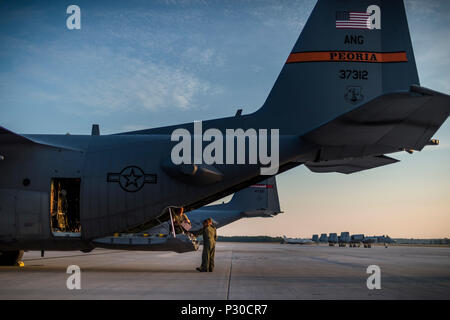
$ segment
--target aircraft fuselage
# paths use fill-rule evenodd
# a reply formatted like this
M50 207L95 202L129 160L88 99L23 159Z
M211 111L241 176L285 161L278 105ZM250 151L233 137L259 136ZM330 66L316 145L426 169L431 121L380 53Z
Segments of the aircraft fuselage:
M91 247L90 240L97 238L131 230L144 230L147 225L162 215L168 206L183 207L194 209L232 193L266 177L259 174L260 165L213 165L221 174L220 181L214 180L208 183L207 176L204 185L198 184L194 173L180 171L179 175L172 173L170 166L172 146L176 143L170 141L170 135L151 134L141 135L79 136L75 135L26 135L33 140L44 144L8 144L3 146L2 151L5 159L1 161L0 172L1 179L0 184L0 249L11 250L15 248L34 250L70 250L87 249ZM53 211L57 211L59 205L56 189L66 189L69 204L76 202L79 218L80 231L55 234L51 224ZM280 137L280 164L286 163L293 159L300 149L300 139L290 136Z

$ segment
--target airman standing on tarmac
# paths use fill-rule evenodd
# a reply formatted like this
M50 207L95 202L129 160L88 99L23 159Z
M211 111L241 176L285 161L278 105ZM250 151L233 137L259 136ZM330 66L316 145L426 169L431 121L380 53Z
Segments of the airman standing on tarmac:
M200 272L213 272L214 268L215 246L217 238L217 233L216 229L213 225L211 217L203 221L203 243L202 264L200 268L195 268Z

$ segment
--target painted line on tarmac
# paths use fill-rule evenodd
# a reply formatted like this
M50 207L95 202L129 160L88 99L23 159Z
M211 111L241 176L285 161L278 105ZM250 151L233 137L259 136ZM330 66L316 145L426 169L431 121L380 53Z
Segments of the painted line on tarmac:
M231 277L232 273L233 254L233 250L231 250L231 257L229 273L228 277L227 294L226 300L229 300L230 292Z

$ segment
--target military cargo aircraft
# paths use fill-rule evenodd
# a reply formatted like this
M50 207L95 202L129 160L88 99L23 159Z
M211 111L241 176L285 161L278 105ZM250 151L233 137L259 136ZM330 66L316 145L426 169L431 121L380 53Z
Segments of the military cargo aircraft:
M231 200L227 203L205 206L196 210L191 211L188 216L192 224L191 232L199 231L202 227L202 223L206 218L211 217L214 221L215 226L219 228L243 218L249 218L260 217L262 218L273 217L281 213L275 177L271 178L249 187L234 194Z
M171 222L167 221L149 230L136 234L118 234L93 240L96 247L111 249L151 251L173 251L178 253L182 253L197 250L199 246L193 234L199 234L203 226L203 221L208 218L212 218L215 226L219 228L243 218L251 218L260 217L264 218L273 217L281 213L275 177L272 177L258 184L253 185L234 194L230 202L219 204L206 206L192 211L187 214L191 224L190 229L177 234L172 232L173 228Z
M348 174L398 162L385 154L422 149L426 146L439 144L432 137L449 115L450 96L420 86L403 0L351 0L345 1L319 0L315 6L265 102L257 112L243 115L239 110L234 116L211 120L102 136L96 129L89 135L18 134L0 127L0 258L6 264L16 261L22 250L76 250L89 251L96 247L94 240L121 232L137 232L148 229L169 219L172 208L184 208L185 212L197 209L276 174L304 165L314 172L336 172Z

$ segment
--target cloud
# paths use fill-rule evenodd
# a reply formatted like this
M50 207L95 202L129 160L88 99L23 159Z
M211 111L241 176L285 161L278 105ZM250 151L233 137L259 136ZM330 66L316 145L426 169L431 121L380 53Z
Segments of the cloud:
M191 63L203 67L206 65L213 65L216 67L224 65L226 59L223 53L218 52L212 48L208 47L203 47L193 46L189 47L180 53L183 59L187 59Z
M137 124L129 124L121 127L120 132L137 131L141 130L148 129L148 125L141 124L143 125Z
M450 42L446 40L448 37L448 29L450 22L450 6L448 1L432 0L428 1L412 0L406 0L405 4L410 32L421 83L423 85L442 92L450 93L450 84L448 75L450 72L450 62L447 56L450 51Z
M146 110L155 111L168 108L184 110L195 107L196 98L211 91L212 86L206 81L201 79L195 75L173 66L159 64L149 61L130 58L112 53L108 56L103 58L109 62L107 64L116 66L113 70L106 66L102 79L93 79L88 75L91 81L80 84L74 89L70 89L73 96L79 96L79 103L94 106L99 109L117 110L121 109L132 110Z
M0 73L0 91L8 92L12 85L26 90L12 90L17 94L21 91L33 96L41 102L50 102L55 105L66 106L69 101L71 105L76 105L77 109L70 112L109 113L115 111L157 111L169 108L184 110L198 107L201 96L218 93L220 89L193 73L180 67L155 62L150 58L134 57L124 52L114 51L105 47L95 48L87 45L77 49L66 50L57 46L49 47L44 50L45 56L39 56L40 64L33 63L37 57L25 61L12 72ZM29 81L39 82L39 88L26 87ZM9 97L16 100L22 97L9 93Z
M38 11L33 7L25 12L36 20L30 19L29 24L35 23L53 36L40 38L40 33L23 27L26 37L20 37L16 34L0 33L0 60L0 92L4 102L11 105L30 104L31 100L51 105L70 113L109 114L119 111L155 112L170 109L185 111L195 109L204 109L208 97L222 93L223 88L206 77L205 72L224 65L226 56L214 49L196 32L182 32L184 28L194 26L196 21L206 18L207 14L191 4L203 5L203 1L169 1L163 11L159 6L146 6L144 11L137 2L127 7L112 5L103 11L86 6L82 7L83 21L81 32L68 32L63 25L53 23L45 11ZM178 10L180 5L187 6L186 10ZM11 14L19 14L16 9Z
M450 8L447 0L430 0L426 1L420 0L408 0L404 1L407 12L413 14L417 14L417 17L422 20L427 20L431 16L441 15L445 17L448 13Z
M261 21L266 26L271 27L280 28L280 24L288 28L294 32L297 32L303 28L316 2L311 0L305 1L284 1L279 2L269 1L264 1L257 6L251 8L250 14L255 18Z

